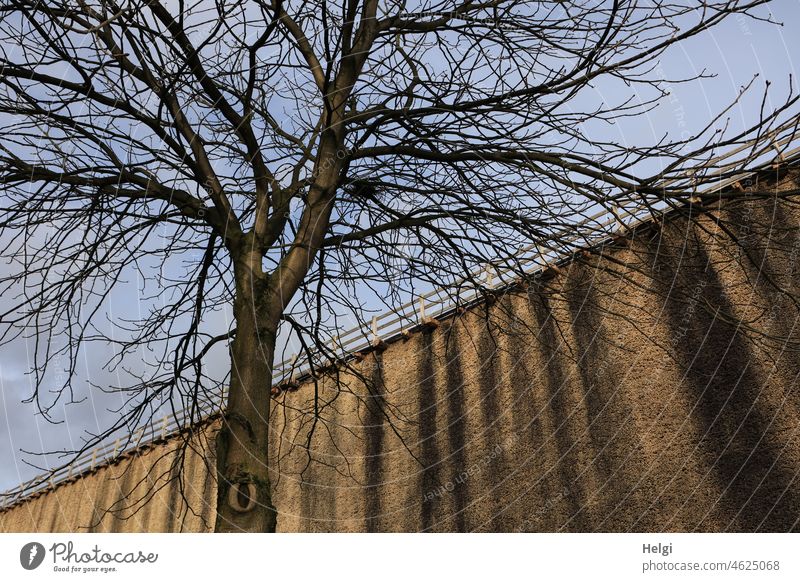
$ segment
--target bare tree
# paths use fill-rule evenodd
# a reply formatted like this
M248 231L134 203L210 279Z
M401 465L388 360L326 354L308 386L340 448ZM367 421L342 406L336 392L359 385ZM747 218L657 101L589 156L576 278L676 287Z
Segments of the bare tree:
M596 139L598 127L645 114L667 96L671 84L702 78L664 79L656 70L660 54L735 15L763 19L764 0L437 1L413 3L396 0L301 1L220 0L216 2L8 0L0 9L0 106L3 257L11 266L0 285L17 299L2 315L4 343L29 334L36 340L34 399L46 417L54 402L41 388L55 354L75 364L79 352L94 341L117 345L110 367L126 370L131 379L119 420L97 439L138 426L164 402L198 416L204 404L227 394L218 441L218 530L275 531L267 463L273 363L278 349L291 339L309 353L324 351L344 315L363 321L382 301L390 305L432 285L484 288L484 282L466 274L485 264L521 277L531 256L518 250L533 243L540 252L576 250L599 231L584 218L596 210L686 204L704 185L747 168L795 130L797 98L791 95L777 108L763 107L757 123L740 132L727 129L726 110L692 136L640 144ZM117 320L114 335L100 326L111 291L129 275L138 277L150 313L134 321ZM230 375L220 379L205 368L209 353L227 345L230 351ZM714 155L753 142L736 166L715 174ZM209 313L231 308L234 326L215 329ZM592 90L600 82L615 87L616 102L600 101ZM72 394L71 373L60 386L58 399ZM686 171L701 167L687 186Z

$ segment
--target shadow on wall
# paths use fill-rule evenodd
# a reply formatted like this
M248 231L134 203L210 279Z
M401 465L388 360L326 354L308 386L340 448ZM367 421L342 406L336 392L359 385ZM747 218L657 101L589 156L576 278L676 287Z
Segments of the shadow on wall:
M674 256L664 257L662 271L672 283L667 287L665 278L656 278L665 301L665 319L671 332L682 340L674 343L675 355L684 373L684 381L690 394L691 414L703 432L693 453L709 468L697 486L713 488L720 492L714 506L699 514L696 527L703 530L726 529L741 531L788 531L796 528L800 512L799 466L797 455L797 374L792 385L785 385L773 379L771 366L759 365L767 360L748 339L749 320L738 317L731 294L737 294L741 307L750 305L752 293L765 292L763 282L756 287L726 285L706 246L699 244L689 245L690 236L681 248L681 265ZM694 316L686 326L683 319L685 305L668 292L676 286L695 299ZM787 309L781 318L786 336L797 338L797 311ZM762 279L780 271L766 261L756 259L756 273L749 273ZM796 367L796 355L774 353L780 366Z
M274 409L273 476L280 531L796 531L800 517L800 447L798 263L800 259L800 214L794 202L774 199L749 203L744 200L718 209L706 209L692 222L689 208L673 213L663 224L645 226L628 238L595 250L563 266L554 278L530 288L514 288L501 297L358 358L351 370L320 379L317 389L328 418L318 424L313 423L313 385L282 395ZM167 444L0 512L1 531L70 531L95 521L97 531L206 531L215 502L211 447L198 447L180 468L181 479L166 479L152 500L128 520L97 512L149 482L144 469L162 463L162 474L176 474L169 458L176 444Z

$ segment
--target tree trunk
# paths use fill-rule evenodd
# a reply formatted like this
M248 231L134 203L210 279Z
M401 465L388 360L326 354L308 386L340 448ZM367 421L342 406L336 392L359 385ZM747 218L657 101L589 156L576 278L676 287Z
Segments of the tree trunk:
M217 438L217 480L218 484L216 532L275 532L277 517L276 510L272 503L268 467L268 446L273 354L275 349L277 319L270 312L269 290L260 269L260 257L257 262L235 264L236 288L237 296L234 303L234 313L237 329L231 348L231 380L227 405L221 430Z

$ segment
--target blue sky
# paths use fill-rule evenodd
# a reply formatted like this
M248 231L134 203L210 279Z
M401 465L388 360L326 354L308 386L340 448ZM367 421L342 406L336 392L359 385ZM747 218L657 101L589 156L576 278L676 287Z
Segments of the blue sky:
M737 95L741 87L758 75L751 94L730 112L732 127L742 127L756 120L765 82L771 81L770 93L775 104L780 104L787 95L790 74L797 92L797 59L800 54L800 36L795 33L800 20L800 0L777 0L770 6L775 19L784 23L782 27L742 18L730 18L720 26L673 49L663 57L654 74L666 77L684 77L704 71L716 73L716 78L671 86L672 97L645 116L596 129L606 139L612 137L634 144L650 144L668 133L674 137L700 129ZM31 394L32 386L26 372L32 360L30 343L21 340L0 349L0 490L8 490L37 473L22 462L21 449L36 451L77 445L85 429L98 429L111 415L108 409L120 404L118 398L92 390L84 383L81 396L87 397L82 403L68 406L59 412L65 423L52 425L36 415L33 405L21 402ZM78 376L100 383L115 384L115 375L100 370L99 365L110 353L84 354ZM143 307L135 284L121 287L115 294L115 309L111 317L123 317ZM614 103L618 89L610 84L596 86L596 97ZM213 364L225 368L227 364L224 352L219 352ZM227 314L216 314L222 324ZM0 298L0 304L7 305L8 299Z

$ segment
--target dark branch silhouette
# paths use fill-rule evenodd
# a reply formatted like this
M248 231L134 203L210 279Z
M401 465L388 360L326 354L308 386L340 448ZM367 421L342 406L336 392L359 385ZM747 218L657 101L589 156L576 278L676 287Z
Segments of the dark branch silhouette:
M669 95L669 85L703 79L704 75L664 80L654 70L665 51L737 14L761 20L766 0L732 1L460 2L229 0L210 2L10 0L0 10L0 172L4 269L0 289L9 300L0 316L2 343L33 337L34 401L46 419L58 403L71 399L78 355L95 344L114 345L115 355L106 365L130 380L124 387L97 386L127 396L117 421L71 454L80 454L113 436L128 435L163 411L188 409L187 426L225 398L217 452L218 499L217 530L274 531L276 522L268 474L270 409L273 405L273 363L294 351L310 364L338 359L334 338L346 322L367 321L380 309L413 299L420 291L443 285L456 301L464 288L486 290L486 269L525 278L532 254L575 252L608 231L587 215L675 207L720 196L705 189L782 153L797 129L797 96L768 109L766 88L760 116L752 126L735 132L726 127L730 104L707 126L680 140L665 136L646 144L597 139L597 128L645 115ZM145 313L134 319L114 318L112 333L104 321L113 289L132 277L139 282ZM303 426L309 440L335 408L316 399ZM55 397L43 389L56 357L71 362ZM229 349L230 373L207 369L211 352ZM600 82L614 88L612 101L598 100L593 88ZM718 164L716 157L739 148L735 163ZM219 327L215 312L230 314L231 325ZM392 423L397 411L382 407L376 412Z

